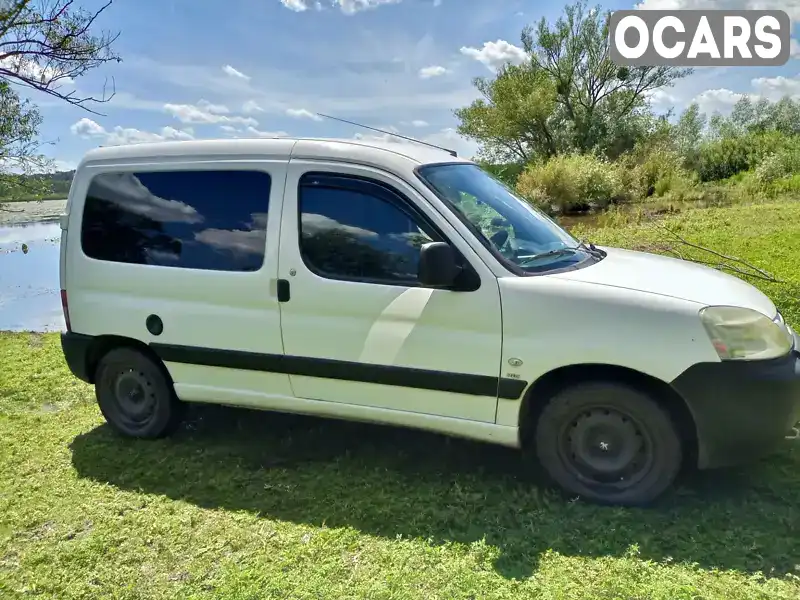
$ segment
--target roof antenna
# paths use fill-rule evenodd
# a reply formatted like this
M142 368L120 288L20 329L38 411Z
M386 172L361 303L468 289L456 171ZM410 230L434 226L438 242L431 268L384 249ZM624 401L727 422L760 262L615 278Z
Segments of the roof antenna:
M358 123L320 113L315 113L319 116L350 124L370 130L404 139L409 141L414 142L441 150L446 152L454 157L458 157L457 152L453 150L406 136L392 132L383 130Z

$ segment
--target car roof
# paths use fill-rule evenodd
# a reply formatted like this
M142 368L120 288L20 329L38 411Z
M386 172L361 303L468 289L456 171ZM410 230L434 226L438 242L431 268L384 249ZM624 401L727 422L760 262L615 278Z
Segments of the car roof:
M233 156L244 158L248 157L259 158L271 157L278 158L333 159L385 167L399 167L402 162L407 168L409 161L414 166L439 163L472 162L466 159L452 156L448 151L405 140L394 141L354 139L312 138L285 138L218 139L141 143L97 148L86 153L81 163L111 162L171 157L202 156L206 158Z

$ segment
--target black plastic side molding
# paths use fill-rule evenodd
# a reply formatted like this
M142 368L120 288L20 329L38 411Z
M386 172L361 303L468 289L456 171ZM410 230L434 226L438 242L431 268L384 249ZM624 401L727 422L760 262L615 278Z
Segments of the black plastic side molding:
M502 399L516 400L523 394L528 385L525 381L481 375L446 372L414 368L362 363L319 358L255 353L244 351L153 343L149 345L163 361L237 369L278 373L385 385L456 393L477 396L498 397Z

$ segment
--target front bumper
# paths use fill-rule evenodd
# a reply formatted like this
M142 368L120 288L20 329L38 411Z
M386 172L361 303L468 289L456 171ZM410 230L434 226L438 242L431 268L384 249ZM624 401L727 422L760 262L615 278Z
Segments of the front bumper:
M793 434L793 428L800 420L800 336L795 332L794 350L784 357L767 361L726 361L715 363L700 363L689 368L672 382L672 387L683 397L694 417L698 436L698 467L705 468L731 466L751 461L771 452L788 436Z

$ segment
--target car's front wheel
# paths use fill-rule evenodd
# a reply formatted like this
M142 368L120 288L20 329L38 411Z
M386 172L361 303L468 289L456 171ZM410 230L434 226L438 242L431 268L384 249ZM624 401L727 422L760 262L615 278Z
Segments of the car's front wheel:
M182 416L182 405L176 397L172 386L161 366L144 354L132 348L118 348L108 352L101 360L98 366L95 379L95 387L98 404L107 422L118 432L126 436L142 438L157 438L169 434L179 423Z
M535 439L536 452L541 465L557 484L567 492L596 502L625 505L639 505L653 501L671 486L680 470L682 459L681 441L670 415L659 404L646 394L628 386L607 382L592 382L566 388L554 395L543 409L536 424Z

